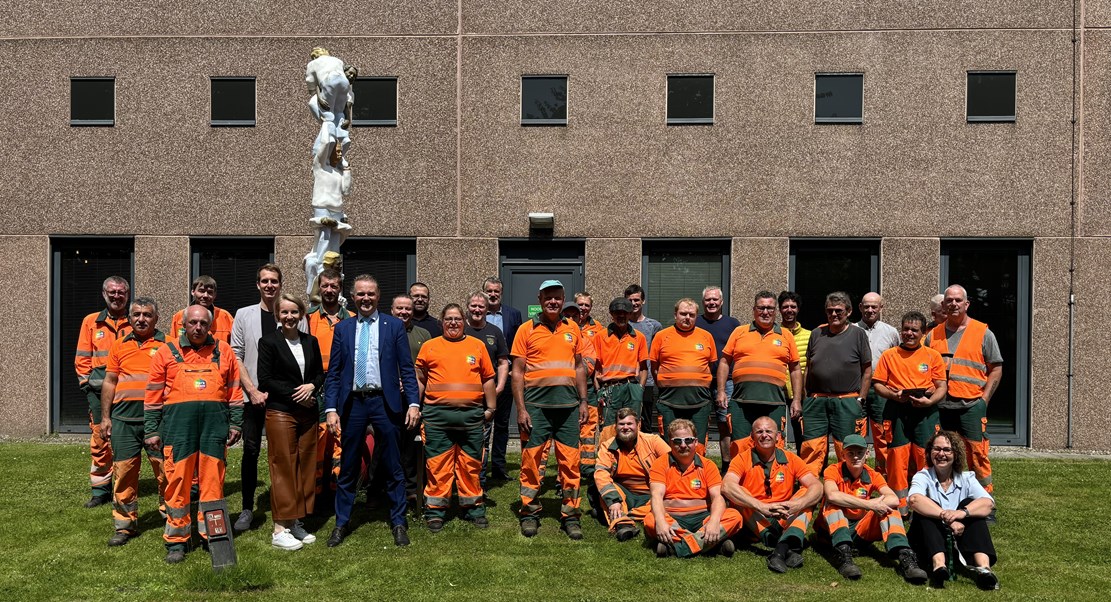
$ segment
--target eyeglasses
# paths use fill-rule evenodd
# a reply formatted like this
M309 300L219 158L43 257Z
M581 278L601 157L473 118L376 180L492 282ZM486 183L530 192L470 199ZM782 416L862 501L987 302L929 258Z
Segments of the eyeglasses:
M671 443L676 446L685 445L689 446L695 444L696 438L694 437L676 437L671 439Z
M465 320L461 317L445 317L442 321L446 323L453 322L462 322Z
M935 452L948 453L946 454L954 452L952 447L934 447L931 450Z
M753 308L756 312L767 313L773 313L776 311L776 307L772 306L771 307L761 306L757 306Z

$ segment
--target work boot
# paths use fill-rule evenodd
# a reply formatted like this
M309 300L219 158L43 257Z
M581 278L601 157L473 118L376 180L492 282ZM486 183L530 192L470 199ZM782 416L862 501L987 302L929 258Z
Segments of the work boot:
M635 538L639 533L639 529L634 525L626 523L623 523L617 527L615 531L615 536L618 542L623 542Z
M98 495L94 495L84 504L84 508L89 509L97 507L108 503L112 501L112 495L109 493Z
M852 547L848 544L840 544L836 546L836 551L839 556L839 561L837 569L840 574L847 579L856 580L862 576L862 570L855 564Z
M563 522L561 528L567 535L569 539L577 541L583 539L583 534L581 526L578 521L567 520Z
M898 557L902 575L907 582L917 585L926 583L928 577L925 571L919 567L915 553L907 547L899 552L899 557Z
M481 529L485 529L489 527L489 522L487 517L484 515L482 516L477 516L471 521L476 528Z
M785 563L788 568L793 569L801 568L805 562L801 553L793 550L790 550L785 558Z
M108 547L116 547L124 545L131 539L132 535L125 531L117 531L112 535L108 541Z
M783 557L774 551L767 559L766 563L769 570L778 573L787 573L788 568Z
M444 520L441 518L430 518L426 520L426 524L428 528L431 533L438 533L442 531L444 527Z
M727 538L721 543L720 548L720 553L727 558L732 558L736 550L735 544L732 539Z
M670 555L671 549L668 545L662 542L658 542L656 545L656 556L659 558L665 558Z
M183 562L185 558L185 551L179 548L175 548L168 551L168 553L164 560L169 564L175 564Z
M537 534L539 527L539 520L533 517L526 517L520 521L520 531L523 536L532 538Z

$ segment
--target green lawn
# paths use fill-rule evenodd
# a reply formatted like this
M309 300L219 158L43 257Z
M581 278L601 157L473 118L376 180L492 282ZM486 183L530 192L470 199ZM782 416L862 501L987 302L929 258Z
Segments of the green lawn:
M641 538L619 545L596 523L585 521L586 540L572 543L558 531L558 521L546 517L536 539L521 538L511 507L515 499L514 483L501 486L492 492L500 505L490 510L491 528L482 532L461 521L450 521L444 532L432 536L416 521L411 522L412 547L395 548L381 513L356 512L357 531L340 547L328 550L323 543L334 524L330 520L316 529L320 541L292 554L270 548L268 522L236 540L240 566L215 576L204 551L192 552L183 565L166 566L149 467L145 466L140 510L144 534L122 548L108 549L105 544L112 531L109 505L88 511L80 507L87 498L87 448L78 444L1 443L0 529L5 547L0 554L0 600L158 600L261 599L320 601L353 598L379 600L736 600L892 600L985 598L1035 600L1105 600L1111 593L1111 530L1104 518L1111 478L1111 462L1075 460L999 460L995 461L1000 523L992 531L1000 559L1001 592L983 593L964 577L943 592L907 585L888 568L867 555L859 560L865 575L859 582L847 582L812 548L805 552L806 566L783 576L768 572L762 556L742 547L734 558L656 559ZM229 496L233 513L240 509L237 482L239 449L231 456ZM545 493L546 513L559 512L551 491Z

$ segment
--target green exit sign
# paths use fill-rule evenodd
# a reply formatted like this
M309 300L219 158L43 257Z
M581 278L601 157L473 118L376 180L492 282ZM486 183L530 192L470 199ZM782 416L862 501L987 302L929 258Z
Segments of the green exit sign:
M528 317L530 319L536 316L541 313L542 309L541 305L529 305L527 309Z

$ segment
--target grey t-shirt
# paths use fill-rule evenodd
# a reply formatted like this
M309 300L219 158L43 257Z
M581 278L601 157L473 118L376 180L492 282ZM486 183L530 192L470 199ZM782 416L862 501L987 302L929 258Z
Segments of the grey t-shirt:
M812 331L807 351L806 386L808 396L815 393L840 394L859 393L861 388L862 367L872 363L869 341L863 329L850 326L834 336L825 325Z
M630 320L630 326L645 336L646 342L646 349L650 349L654 335L663 328L661 323L654 319L645 316L643 321L637 322ZM654 379L652 378L651 371L648 371L647 378L645 386L654 386Z
M981 352L986 364L1002 364L1003 360L996 336L988 328L985 332L981 348ZM979 400L962 401L946 397L938 404L938 408L951 409L962 409L970 406ZM950 351L956 350L966 330L951 331L946 325L947 344ZM931 337L928 333L923 344L929 346L931 342Z

